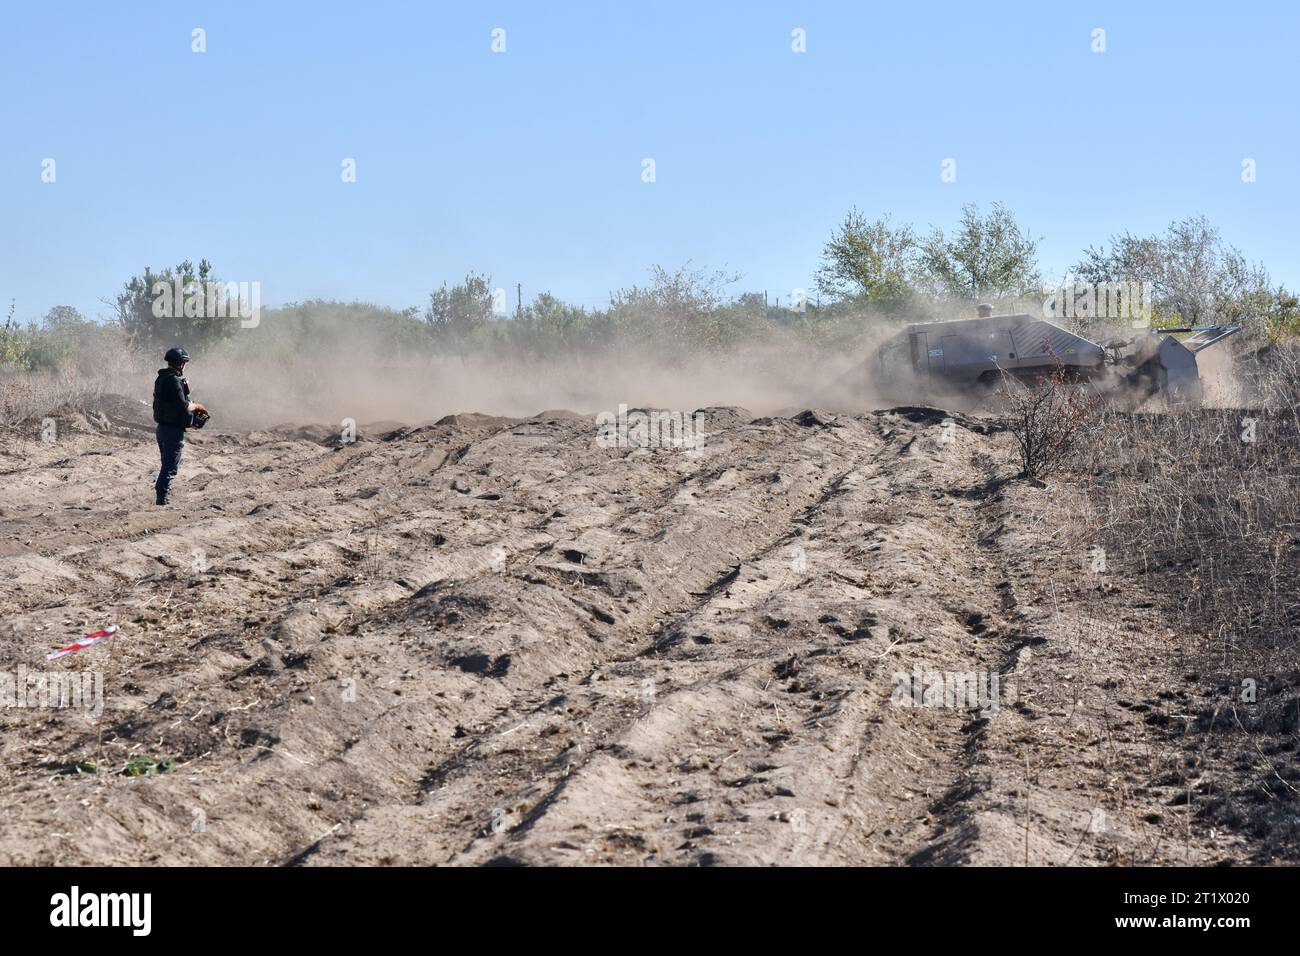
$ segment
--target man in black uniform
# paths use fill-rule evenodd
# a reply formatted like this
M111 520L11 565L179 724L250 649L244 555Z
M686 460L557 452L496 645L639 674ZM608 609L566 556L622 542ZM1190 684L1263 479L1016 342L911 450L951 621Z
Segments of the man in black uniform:
M160 369L154 386L153 413L157 425L156 434L161 456L161 467L155 486L157 505L168 505L171 483L179 468L184 445L185 429L192 425L194 411L205 412L203 406L189 400L190 388L182 373L189 360L189 354L180 346L169 349L165 354L166 368Z

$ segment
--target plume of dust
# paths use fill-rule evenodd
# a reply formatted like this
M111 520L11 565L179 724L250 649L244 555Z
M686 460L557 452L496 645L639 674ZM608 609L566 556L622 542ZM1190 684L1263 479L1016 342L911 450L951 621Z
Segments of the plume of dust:
M868 347L848 354L819 347L778 347L751 347L719 354L691 353L668 365L661 356L623 352L617 356L587 357L578 354L542 359L479 356L394 359L326 353L282 362L214 359L193 364L187 373L196 397L207 405L224 428L261 428L279 425L336 424L347 418L360 423L422 424L461 412L525 418L543 411L564 410L584 415L617 410L619 405L687 411L719 405L740 406L758 415L792 414L811 407L856 414L878 406L872 390Z

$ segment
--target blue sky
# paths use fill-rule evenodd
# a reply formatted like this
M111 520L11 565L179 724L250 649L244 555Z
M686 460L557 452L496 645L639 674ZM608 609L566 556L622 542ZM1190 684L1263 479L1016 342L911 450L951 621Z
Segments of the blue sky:
M189 258L209 257L222 279L260 282L265 306L323 296L422 306L431 288L475 269L528 298L542 289L584 305L602 305L610 290L645 280L650 265L691 263L740 272L736 291L810 289L822 246L849 206L925 227L953 225L964 202L1005 202L1040 242L1040 261L1048 275L1064 272L1086 247L1121 231L1156 232L1175 218L1202 212L1278 281L1300 286L1300 101L1293 63L1300 22L1296 4L1132 3L631 3L371 3L27 3L7 7L0 42L0 298L25 320L67 303L94 317L132 273ZM357 160L357 183L340 181L344 157ZM193 28L206 30L207 53L190 52ZM1241 182L1242 159L1256 160L1257 182ZM794 28L806 30L807 53L790 50ZM505 29L506 52L491 52L493 28ZM956 159L956 182L940 181L945 158ZM656 182L642 182L642 159L655 159ZM40 181L45 158L56 160L56 182ZM1105 29L1106 52L1090 49L1097 27Z

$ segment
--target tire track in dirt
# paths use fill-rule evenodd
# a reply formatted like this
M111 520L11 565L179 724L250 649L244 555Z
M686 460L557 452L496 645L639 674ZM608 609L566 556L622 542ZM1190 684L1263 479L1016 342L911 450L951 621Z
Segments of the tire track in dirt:
M930 838L929 813L917 802L919 820L892 820L917 792L949 785L958 769L949 754L930 748L926 766L889 766L886 746L874 746L873 721L904 740L908 730L889 709L889 678L874 665L891 645L873 645L855 621L852 642L831 631L793 643L789 619L771 614L773 602L790 605L788 563L777 552L795 538L785 527L697 596L702 600L646 635L647 646L603 667L598 679L615 686L573 718L601 739L595 750L564 756L573 746L545 751L545 758L508 768L505 781L492 794L472 793L483 772L483 752L433 774L440 794L416 811L400 811L406 831L450 819L473 838L448 859L468 863L505 859L535 862L649 857L673 860L673 850L693 862L813 860L848 862L896 859ZM856 470L874 476L879 464L863 468L861 455L792 524L807 524L810 541L821 537L826 520L846 526L863 508L915 492L917 473L858 491L849 487ZM815 784L796 802L791 787L773 782L782 745L793 739L799 752L791 764L818 772L833 763L826 785ZM854 580L855 566L842 553L853 548L853 528L840 528L839 554L814 559L820 577ZM857 594L825 593L804 596L803 624L824 624L829 603L851 606L868 592L860 587ZM319 862L355 857L356 845L392 845L372 828L331 843L335 852ZM835 672L835 689L807 689L799 658L811 659L816 669ZM493 730L515 736L498 763L529 747L527 722ZM781 723L764 726L744 746L741 730L769 708ZM612 806L624 814L620 822L600 824L608 833L591 833L593 808L605 816ZM724 840L724 819L752 833L775 828L758 839ZM472 796L446 795L449 772L468 777ZM901 628L867 612L882 641ZM671 689L637 701L646 682ZM699 660L699 647L727 656L716 662ZM662 807L686 807L664 826ZM881 777L896 785L894 803L878 784ZM759 788L757 800L739 799L749 787ZM806 710L795 723L781 712L788 711ZM726 762L742 754L729 780ZM899 446L884 446L886 458L900 454ZM797 702L801 690L814 698L805 706ZM792 682L773 692L773 678ZM905 456L917 437L913 435L900 449ZM661 782L674 776L673 793ZM869 841L881 829L886 840ZM877 811L874 819L857 802ZM680 819L685 832L671 830ZM483 809L495 800L491 817Z
M640 609L623 608L616 630L584 620L591 598L584 597L573 600L573 629L587 628L599 642L614 636L628 649L599 664L594 656L581 655L576 663L583 668L597 667L578 686L589 687L603 679L603 672L635 662L648 635L657 628L656 617L672 608L677 600L690 600L690 584L673 583L673 577L686 573L700 587L706 587L729 558L687 562L686 567L677 566L692 549L691 538L704 533L699 524L712 522L720 539L735 538L734 514L710 516L697 500L700 495L726 499L736 483L749 480L742 476L747 469L756 470L764 481L776 464L794 474L811 472L806 463L807 449L779 447L781 458L777 463L767 455L713 450L711 454L729 463L721 467L708 460L688 474L681 483L668 489L658 505L650 506L639 496L633 510L650 514L649 524L659 529L647 535L656 541L648 548L634 548L624 558L606 560L599 571L583 571L575 577L574 588L593 582L604 598L646 599ZM584 707L573 718L579 725L598 720L595 707ZM762 509L751 507L746 525L758 523L760 532L773 521L761 521ZM556 579L549 576L522 581L526 585L552 588ZM564 678L575 669L573 650L566 647ZM449 767L432 770L433 780L445 781ZM502 704L502 709L515 715L524 709L518 703ZM784 429L786 434L802 434L788 423L767 428ZM744 551L740 543L723 548L723 555ZM516 656L512 675L528 664ZM814 494L795 483L796 492L801 498ZM482 796L466 800L468 806L482 806ZM463 754L453 759L453 767L466 763ZM605 565L623 565L612 575ZM643 530L636 540L647 538Z
M767 628L750 623L791 581L790 558L780 553L798 539L784 528L702 592L696 605L674 615L647 637L648 645L620 664L641 660L651 666L641 676L642 686L665 686L667 694L652 692L631 715L607 722L603 736L614 738L614 742L566 769L564 776L539 799L525 792L522 799L537 806L495 847L470 846L462 862L481 862L503 851L529 854L528 842L546 841L565 850L575 850L594 802L605 810L610 804L610 778L626 778L622 788L638 794L641 813L620 824L604 824L616 846L643 851L649 848L672 860L672 850L698 862L716 858L708 848L721 824L718 795L733 818L745 822L782 813L755 812L750 788L768 783L761 774L776 767L752 766L752 752L725 770L728 760L745 751L743 746L729 754L721 753L740 740L734 729L756 718L768 705L779 714L780 707L763 692L772 681L772 665L787 648L767 646L761 635ZM844 492L844 480L863 460L859 454L792 523L812 523L828 503ZM646 804L683 808L685 833L675 837ZM794 736L782 717L780 727L759 727L766 739L758 747L777 757L782 739ZM658 768L667 763L677 780L665 788ZM571 795L575 812L566 813L559 807L561 794ZM808 832L807 821L796 815L800 832ZM795 673L788 660L783 676ZM718 739L721 728L735 735ZM678 760L689 742L690 755ZM731 779L717 779L734 768ZM701 659L702 649L715 660ZM544 853L535 862L549 861Z

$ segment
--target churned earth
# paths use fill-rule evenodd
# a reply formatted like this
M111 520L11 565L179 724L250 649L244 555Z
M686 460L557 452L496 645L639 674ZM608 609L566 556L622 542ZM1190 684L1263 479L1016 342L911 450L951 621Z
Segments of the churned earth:
M118 398L60 422L57 441L14 429L0 437L0 672L102 674L102 710L0 706L0 864L954 864L1059 865L1271 862L1275 850L1255 832L1216 829L1202 807L1233 782L1236 753L1203 729L1214 694L1190 664L1192 638L1162 626L1158 599L1089 559L1089 530L1070 517L1068 490L1010 479L1009 438L993 420L911 406L847 416L812 409L789 417L757 417L735 406L703 409L703 449L600 447L592 416L556 411L518 419L466 414L414 426L375 422L347 443L325 426L192 433L171 507L151 503L157 456L147 407ZM114 639L46 665L48 651L111 622L121 627Z

